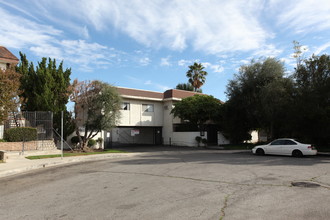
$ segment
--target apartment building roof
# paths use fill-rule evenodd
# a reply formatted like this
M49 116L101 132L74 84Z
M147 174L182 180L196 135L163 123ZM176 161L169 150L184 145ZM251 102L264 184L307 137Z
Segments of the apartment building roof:
M136 89L127 88L117 87L117 90L121 96L128 98L148 99L153 100L163 101L165 99L180 99L192 96L198 93L194 92L174 89L166 90L164 93L151 91Z
M171 89L164 92L164 99L169 99L173 98L180 99L192 96L196 94L198 94L198 93L190 91L180 90L175 89Z
M150 91L144 90L135 89L127 88L117 87L117 90L121 96L128 97L138 97L142 98L157 99L162 100L163 98L163 93L159 92Z

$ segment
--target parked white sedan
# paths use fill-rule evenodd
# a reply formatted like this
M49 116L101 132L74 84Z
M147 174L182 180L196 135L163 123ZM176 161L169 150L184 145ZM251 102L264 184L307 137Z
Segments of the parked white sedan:
M252 153L254 154L261 155L267 154L284 155L288 155L296 157L301 157L305 155L315 155L317 154L317 150L310 144L303 144L293 139L283 138L279 139L277 139L269 143L270 144L256 146L252 149Z

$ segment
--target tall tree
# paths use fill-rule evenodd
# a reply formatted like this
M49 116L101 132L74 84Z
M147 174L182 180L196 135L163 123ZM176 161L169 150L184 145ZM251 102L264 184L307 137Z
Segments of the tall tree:
M218 116L222 103L217 99L212 96L204 95L193 95L195 96L188 97L181 100L181 101L174 104L174 107L171 112L174 116L179 118L187 123L192 125L197 126L201 129L203 129L203 127L208 120L215 120Z
M55 59L48 58L42 58L42 59L35 68L33 63L28 61L25 54L20 52L20 62L16 68L17 72L21 74L21 86L22 94L20 95L23 100L21 109L25 111L52 111L54 115L54 122L53 127L58 131L60 130L61 116L61 111L65 111L65 115L69 115L66 106L69 100L70 90L70 82L71 68L63 69L63 61L57 66ZM73 132L70 129L65 131L65 136ZM65 124L64 128L70 128L69 124ZM67 119L65 123L69 123Z
M301 64L303 60L303 55L306 50L307 49L302 46L302 44L301 46L299 42L294 40L293 43L294 46L293 47L294 51L293 56L293 58L297 59L296 60L297 67L298 69Z
M181 90L190 91L194 91L194 87L189 83L179 83L178 85L177 83L176 89ZM196 92L201 93L202 93L202 89L197 89Z
M241 66L239 73L235 75L235 79L230 81L227 87L227 95L229 99L227 103L225 120L234 120L233 123L227 121L227 124L236 124L236 116L232 115L233 114L237 115L242 123L248 125L242 127L246 130L241 132L243 137L249 136L243 134L249 130L262 129L267 131L270 138L274 138L275 134L280 132L276 131L275 124L277 128L281 128L281 126L276 124L280 123L281 118L276 117L284 113L282 112L282 105L278 105L285 97L289 97L290 80L283 80L284 70L283 63L282 63L274 58L268 58L263 60L257 61L252 60L251 64L247 65ZM226 132L233 137L235 134L235 128Z
M78 135L81 150L85 151L88 150L87 144L89 140L96 136L100 132L103 130L109 130L114 127L119 117L119 113L121 102L120 96L115 88L106 83L98 81L87 81L79 82L78 80L74 80L73 85L73 91L70 97L71 101L75 103L74 110L74 116L75 130L77 137Z
M19 78L20 80L20 74L17 73L14 68L9 68L5 70L0 70L0 125L6 118L7 120L8 112L17 111L20 101L18 96L20 95L20 83Z
M300 138L305 139L308 141L319 144L326 144L330 143L330 56L328 55L317 56L313 55L310 59L304 60L294 74L296 85L295 110L294 119L295 117L295 130Z
M205 76L207 76L208 73L205 71L203 65L200 63L196 63L196 61L193 65L189 66L189 70L187 71L186 75L188 78L189 83L194 87L194 90L196 93L198 89L204 84L206 79Z

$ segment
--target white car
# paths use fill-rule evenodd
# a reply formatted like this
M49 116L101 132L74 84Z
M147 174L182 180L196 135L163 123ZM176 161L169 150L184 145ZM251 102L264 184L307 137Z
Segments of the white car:
M282 139L277 139L269 143L270 144L256 146L252 149L252 153L254 154L261 155L269 154L282 155L288 155L296 157L301 157L305 155L315 155L317 154L317 150L310 144L303 144L293 139L285 138L280 138Z

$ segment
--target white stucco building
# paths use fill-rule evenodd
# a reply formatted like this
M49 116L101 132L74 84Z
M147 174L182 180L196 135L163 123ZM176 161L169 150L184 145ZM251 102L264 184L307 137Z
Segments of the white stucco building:
M207 139L210 144L214 145L230 143L216 129L215 125L210 124L204 132L196 131L186 131L181 127L182 123L179 118L174 118L171 112L174 103L181 100L183 98L195 95L197 93L188 91L172 89L168 90L163 93L143 90L117 87L118 92L122 98L121 118L116 128L115 128L110 131L105 131L104 135L106 143L106 145L127 144L173 145L190 146L197 146L197 143L194 137L203 135L202 137Z

